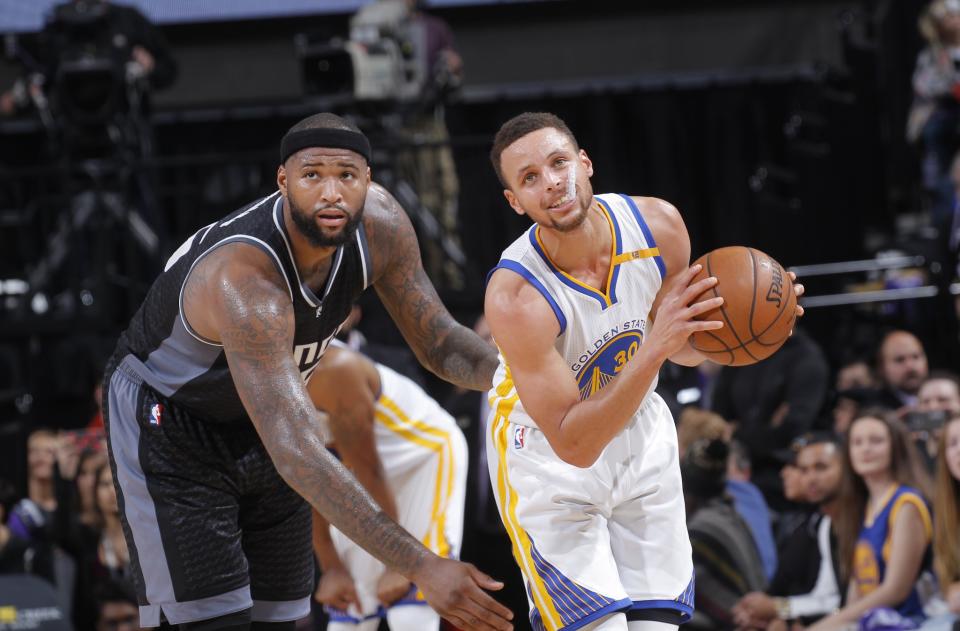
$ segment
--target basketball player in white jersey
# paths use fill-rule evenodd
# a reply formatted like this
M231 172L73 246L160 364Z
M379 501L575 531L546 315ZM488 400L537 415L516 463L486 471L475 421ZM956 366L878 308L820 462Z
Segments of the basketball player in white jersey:
M722 305L722 298L694 299L717 283L713 276L691 284L700 266L689 267L690 243L682 218L673 206L659 199L611 194L594 196L591 185L592 163L563 121L551 114L525 112L502 125L490 156L512 210L529 216L536 224L505 251L489 279L484 310L501 355L492 391L487 446L489 469L501 514L526 581L533 629L655 630L675 628L692 615L694 579L679 470L675 426L669 410L654 390L660 367L667 359L690 366L705 360L687 342L691 332L720 329L721 321L693 319Z
M315 405L327 413L333 442L330 446L386 513L434 553L445 558L458 558L462 538L467 462L467 443L454 419L413 381L341 345L335 341L309 380L308 390ZM405 577L388 568L314 512L314 548L323 572L316 596L326 606L330 618L327 631L375 631L383 617L392 631L437 631L441 617L429 607L419 590Z

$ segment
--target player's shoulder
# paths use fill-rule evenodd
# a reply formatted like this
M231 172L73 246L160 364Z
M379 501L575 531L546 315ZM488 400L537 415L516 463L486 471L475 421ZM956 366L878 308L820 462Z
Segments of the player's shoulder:
M518 330L530 330L530 327L543 328L543 322L552 320L556 322L553 316L554 311L540 289L531 281L531 277L505 267L499 267L491 273L485 294L484 309L486 317L493 327L507 327Z
M376 385L379 379L376 365L371 360L359 353L345 347L331 345L326 350L308 384L308 389L313 393L319 392L321 399L330 395L343 396L363 396L367 391L371 393L377 389Z
M376 370L373 362L358 352L339 345L331 345L326 351L318 368L353 377L366 377L370 371Z
M405 211L393 195L381 185L371 181L368 188L363 210L363 225L369 241L374 242L388 242L397 236L397 230L409 222Z
M680 212L675 205L661 198L646 196L630 196L647 223L649 224L652 230L654 226L675 227L683 226L683 220Z
M413 259L419 259L419 247L410 220L399 202L381 185L371 181L368 188L363 211L363 226L372 262L374 283L386 271L395 267L408 267Z

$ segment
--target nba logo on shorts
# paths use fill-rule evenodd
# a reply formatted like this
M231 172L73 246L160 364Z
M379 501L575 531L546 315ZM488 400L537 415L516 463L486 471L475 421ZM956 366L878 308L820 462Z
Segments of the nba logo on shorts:
M155 403L155 404L151 406L149 418L149 423L152 425L159 426L162 420L162 416L164 409L163 405L159 403Z
M517 450L522 449L525 445L525 436L527 428L524 426L519 426L515 428L514 441L514 448Z

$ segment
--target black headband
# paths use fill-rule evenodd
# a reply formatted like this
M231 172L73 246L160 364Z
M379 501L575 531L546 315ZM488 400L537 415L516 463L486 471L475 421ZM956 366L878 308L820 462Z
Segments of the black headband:
M368 139L364 134L346 129L312 128L299 131L289 132L284 136L281 142L281 164L285 163L290 156L299 151L306 148L316 147L348 149L357 153L364 157L369 164L371 156L371 147Z

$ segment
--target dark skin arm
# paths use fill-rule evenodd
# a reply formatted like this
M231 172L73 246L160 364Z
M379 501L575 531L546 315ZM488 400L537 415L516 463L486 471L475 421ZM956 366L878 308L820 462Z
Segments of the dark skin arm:
M373 256L374 288L421 364L446 381L468 389L484 391L489 390L498 363L496 349L479 337L470 329L458 323L445 308L422 267L418 242L410 221L396 200L379 185L371 184L365 209L365 227Z
M376 366L365 357L346 349L334 347L328 349L308 383L308 391L317 408L327 413L335 447L342 461L391 518L399 521L395 499L387 483L387 477L377 451L374 432L376 401L382 386ZM378 596L383 606L389 606L406 594L410 588L410 583L404 576L387 569L378 580ZM337 555L331 541L326 541L315 533L315 548L323 568L327 569L331 553ZM345 590L343 578L334 571L332 579L328 571L322 580L327 593L336 589L341 595ZM326 550L317 550L317 543L330 547ZM314 522L316 528L319 518L315 513Z
M392 520L326 448L321 415L311 401L292 357L294 312L284 281L265 253L248 244L228 244L212 252L199 263L184 287L184 315L199 334L222 344L237 391L264 445L285 481L336 527L390 567L416 582L436 611L464 629L510 629L509 612L479 588L498 589L501 585L470 566L442 559L434 555Z

